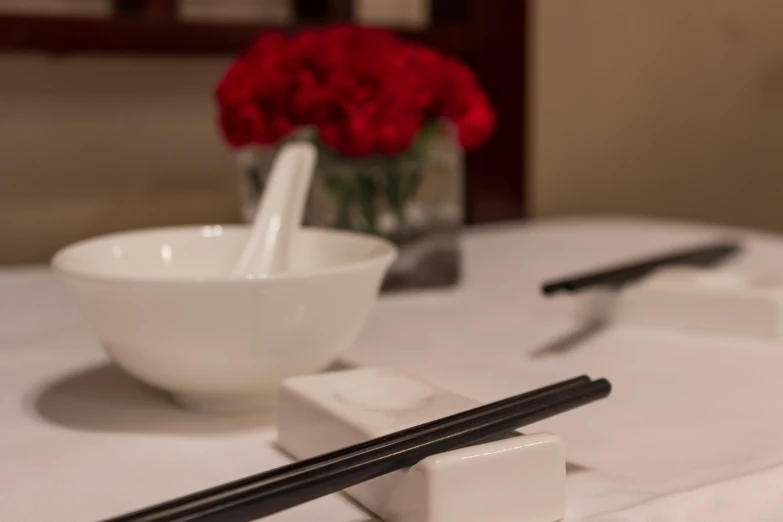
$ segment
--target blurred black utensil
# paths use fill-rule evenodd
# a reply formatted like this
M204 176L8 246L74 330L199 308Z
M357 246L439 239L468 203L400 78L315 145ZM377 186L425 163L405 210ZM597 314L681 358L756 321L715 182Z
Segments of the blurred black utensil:
M638 280L646 276L655 270L664 266L677 264L704 267L715 266L740 251L741 247L738 242L718 242L690 249L672 252L657 256L634 261L594 271L545 282L542 286L543 295L551 295L561 292L577 292L595 286L621 287Z

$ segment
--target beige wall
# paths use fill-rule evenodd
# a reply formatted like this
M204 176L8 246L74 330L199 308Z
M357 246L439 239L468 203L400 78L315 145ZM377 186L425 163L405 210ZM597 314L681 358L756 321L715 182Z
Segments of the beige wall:
M776 0L539 0L536 4L535 107L532 206L536 215L545 216L579 213L633 213L735 223L783 230L783 3Z
M0 242L0 264L45 261L56 248L76 239L112 230L164 224L239 220L233 157L222 143L216 127L211 93L229 58L204 58L56 57L0 54Z

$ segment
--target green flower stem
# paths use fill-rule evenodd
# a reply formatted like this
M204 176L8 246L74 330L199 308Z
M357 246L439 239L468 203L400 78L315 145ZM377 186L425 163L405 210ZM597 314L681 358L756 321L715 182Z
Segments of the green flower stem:
M405 227L407 220L406 209L410 201L416 196L423 179L422 167L433 140L440 131L440 125L432 124L422 128L411 147L406 151L396 156L383 156L379 155L357 158L345 157L316 140L319 147L319 163L326 188L335 204L337 227L360 230L371 234L380 235L379 212L384 208L388 208L394 213L399 227Z
M338 198L338 206L337 227L343 229L347 230L352 228L351 209L351 201L350 190L346 188L347 189L343 190Z
M404 189L403 184L403 177L402 172L390 172L386 181L386 198L397 219L399 224L402 225L405 220L405 202L403 193Z
M352 192L350 184L343 182L338 175L328 173L324 173L324 184L336 204L337 210L337 216L336 227L343 229L352 229L351 208Z
M252 165L245 171L247 179L248 179L254 193L254 194L259 195L264 191L265 185L264 181L262 181L262 173L256 165Z
M406 222L405 210L408 203L416 194L423 178L418 168L407 171L398 168L395 172L390 172L387 179L386 188L386 197L398 220L399 226L404 226Z
M357 172L356 177L356 182L358 198L361 212L365 222L367 232L371 234L380 235L380 231L378 225L378 215L376 201L377 194L376 185L371 173L361 172Z

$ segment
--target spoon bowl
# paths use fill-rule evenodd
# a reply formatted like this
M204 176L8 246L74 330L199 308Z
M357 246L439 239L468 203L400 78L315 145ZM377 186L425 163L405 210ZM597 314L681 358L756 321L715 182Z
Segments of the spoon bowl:
M229 413L263 408L273 399L279 383L287 377L319 371L330 365L355 340L376 299L383 277L397 254L394 245L382 239L362 234L318 229L299 229L292 237L288 271L237 278L231 270L247 242L249 227L240 226L206 226L152 229L108 235L76 243L56 253L52 267L64 280L91 327L111 358L127 372L150 385L168 391L179 404L202 411Z

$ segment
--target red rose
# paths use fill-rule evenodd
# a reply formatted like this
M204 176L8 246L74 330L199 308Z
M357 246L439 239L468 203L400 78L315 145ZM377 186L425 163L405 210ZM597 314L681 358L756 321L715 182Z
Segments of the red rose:
M380 125L376 131L378 136L378 140L377 150L380 154L391 155L399 154L407 150L411 145L421 125L420 119L415 117L402 118L397 121L384 123Z
M254 142L261 145L268 145L275 144L293 131L295 126L288 116L280 111L269 110L261 113L264 114L258 127Z
M436 100L436 109L442 116L452 119L458 117L468 109L471 101L480 88L472 71L459 61L449 58L443 62L440 72L439 87Z
M254 143L262 145L268 145L276 143L294 130L294 125L286 115L272 110L265 111L260 107L251 103L240 105L235 105L222 108L220 114L220 122L226 139L233 147L241 147Z
M348 115L341 121L323 124L319 128L319 136L325 144L343 155L360 157L369 155L373 153L375 144L373 136L373 126L368 117L360 112Z
M488 99L471 70L460 62L420 45L403 41L390 31L349 25L341 25L320 29L303 31L292 37L279 32L265 33L254 42L226 72L215 93L220 107L220 120L226 140L233 146L240 147L253 143L268 144L278 142L298 126L311 125L316 127L323 143L346 155L398 154L408 149L422 125L435 119L444 118L454 121L463 147L477 146L489 136L494 128L495 116Z
M454 122L457 128L458 138L461 146L466 149L478 147L488 139L494 129L496 120L495 114L486 96L482 93L478 91L466 111L456 118Z
M398 53L400 72L395 74L398 91L404 95L409 103L418 107L428 114L433 111L433 106L437 99L440 87L441 67L444 57L437 52L418 45L408 45L404 53Z
M241 147L253 143L256 139L261 123L261 113L258 108L251 104L235 105L222 108L220 114L220 121L224 136L229 143L235 147Z
M253 94L255 87L254 81L252 77L252 70L248 67L246 62L241 61L237 61L230 66L216 90L216 96L218 101L221 106L232 105L244 103L250 100Z
M324 87L313 72L308 70L302 70L298 77L297 83L290 94L290 112L297 124L305 125L318 123L327 119L329 107L332 102L331 94L325 85Z
M396 105L392 103L387 103L379 107L374 114L373 121L377 122L373 129L376 136L377 152L386 155L395 155L406 151L411 145L423 123L422 109L414 104Z

